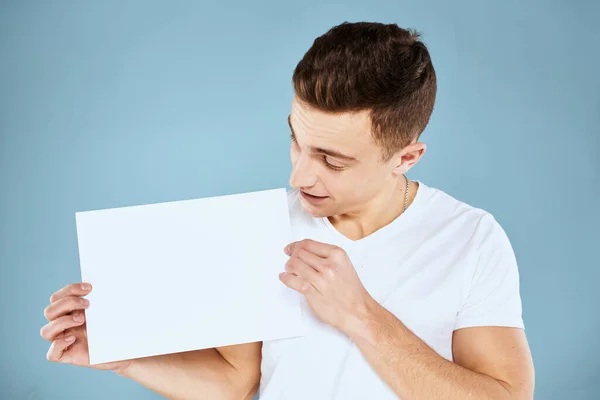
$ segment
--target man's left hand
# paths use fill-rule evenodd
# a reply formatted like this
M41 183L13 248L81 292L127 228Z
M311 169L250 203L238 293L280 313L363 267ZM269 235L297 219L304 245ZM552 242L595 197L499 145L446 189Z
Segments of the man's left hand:
M304 295L313 311L323 322L345 333L368 318L368 312L375 301L369 294L361 282L346 252L339 247L306 239L301 241L289 244L284 251L290 257L285 266L285 271L279 275L280 280L287 286Z

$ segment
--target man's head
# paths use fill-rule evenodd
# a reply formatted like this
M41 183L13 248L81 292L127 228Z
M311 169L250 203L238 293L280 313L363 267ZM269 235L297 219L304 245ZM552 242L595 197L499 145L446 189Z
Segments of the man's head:
M404 184L403 175L418 161L425 151L425 145L417 141L428 122L433 109L436 93L436 76L428 51L416 33L402 29L395 24L387 25L376 23L345 23L333 28L315 40L312 46L298 64L293 74L294 96L289 122L292 133L291 157L293 168L289 185L323 199L300 196L305 209L314 216L328 216L360 212L369 201Z

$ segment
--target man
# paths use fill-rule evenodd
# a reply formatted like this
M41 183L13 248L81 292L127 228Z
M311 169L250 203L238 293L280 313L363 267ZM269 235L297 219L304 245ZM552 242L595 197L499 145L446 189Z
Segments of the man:
M134 380L156 392L173 399L250 399L259 389L262 400L287 399L532 399L534 379L532 360L523 329L518 270L511 245L499 224L485 211L471 207L421 182L408 180L404 175L421 159L427 147L418 140L432 113L436 94L436 75L427 49L416 34L392 25L372 23L343 23L317 39L293 72L294 97L288 121L292 135L291 156L293 167L288 198L295 241L283 249L290 258L280 276L281 283L301 293L310 328L305 337L239 345L97 365ZM42 336L51 342L48 360L89 366L84 312L89 303L79 297L90 293L90 284L71 284L55 293L44 313L50 322L42 328Z

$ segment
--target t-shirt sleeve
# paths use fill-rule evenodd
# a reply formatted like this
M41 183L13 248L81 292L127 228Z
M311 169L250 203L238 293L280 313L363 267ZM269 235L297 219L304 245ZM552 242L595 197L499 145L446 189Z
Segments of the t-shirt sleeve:
M482 217L475 236L477 241L477 255L473 270L468 273L462 304L458 312L455 329L480 326L500 326L524 328L522 316L522 307L518 267L513 249L505 232L495 219L491 215L487 214Z

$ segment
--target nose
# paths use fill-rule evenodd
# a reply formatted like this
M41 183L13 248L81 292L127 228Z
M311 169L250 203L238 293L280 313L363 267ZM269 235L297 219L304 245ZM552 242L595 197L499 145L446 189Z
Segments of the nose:
M297 189L304 188L310 188L316 185L318 179L313 167L313 162L302 155L299 155L294 162L289 182L289 185L293 188Z

